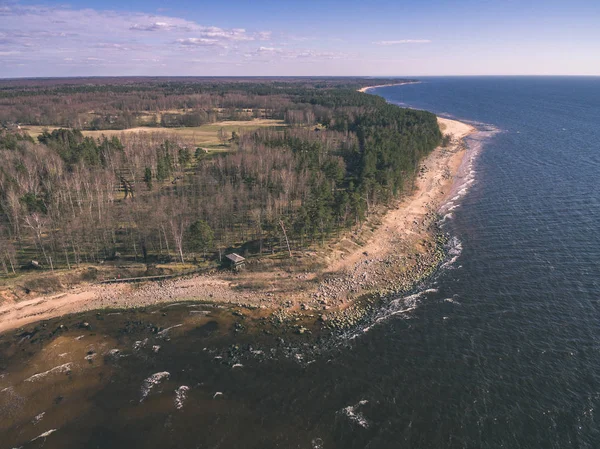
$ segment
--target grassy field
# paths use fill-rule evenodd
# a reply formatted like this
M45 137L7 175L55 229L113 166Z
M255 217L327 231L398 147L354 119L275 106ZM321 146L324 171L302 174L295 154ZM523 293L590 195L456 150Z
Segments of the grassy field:
M219 129L223 129L230 136L233 131L240 133L246 131L251 131L263 127L272 127L283 128L287 125L281 120L265 119L254 119L245 121L227 121L217 122L196 127L167 128L161 127L139 127L122 130L110 130L82 131L83 135L98 138L102 136L111 136L115 135L119 136L123 133L132 133L136 132L177 134L187 138L192 139L195 145L212 150L225 150L228 148L220 143L218 136ZM21 128L35 138L41 134L44 129L53 130L59 127L31 126L24 126Z

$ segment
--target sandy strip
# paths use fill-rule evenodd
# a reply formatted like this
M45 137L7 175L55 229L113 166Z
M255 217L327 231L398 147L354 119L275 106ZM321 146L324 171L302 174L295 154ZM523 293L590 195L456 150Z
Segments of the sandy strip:
M474 132L475 128L462 122L438 117L438 122L443 130L443 134L452 134L454 143L446 149L438 147L422 164L424 175L418 177L414 193L387 212L378 228L370 238L368 243L353 253L334 263L329 267L329 271L339 271L358 263L365 258L365 252L372 258L381 259L386 255L397 251L398 241L415 240L422 238L427 231L418 225L430 211L436 211L449 194L453 183L461 181L456 177L466 152L465 147L461 144L463 138Z
M387 87L404 85L409 84L416 84L421 82L419 81L407 81L405 82L395 83L379 85L369 86L358 89L359 92L367 93L366 92L372 89L383 87Z
M127 284L104 285L81 285L76 289L50 296L42 296L14 303L6 303L0 307L0 333L36 322L72 313L105 308L125 308L151 305L170 302L196 300L235 304L251 304L276 309L291 301L297 306L301 304L320 309L342 307L358 295L372 291L398 278L403 261L408 261L416 248L432 236L424 224L427 214L437 211L450 192L453 183L461 181L456 178L466 151L461 139L475 131L472 126L453 120L437 118L443 133L452 135L452 144L446 148L439 147L427 157L423 163L412 194L406 197L384 215L379 226L367 236L368 240L362 246L346 236L323 250L321 255L327 266L325 270L306 273L289 273L278 268L263 272L243 272L234 276L230 274L203 275L160 282L151 282L135 288ZM262 281L262 287L254 288L257 280Z

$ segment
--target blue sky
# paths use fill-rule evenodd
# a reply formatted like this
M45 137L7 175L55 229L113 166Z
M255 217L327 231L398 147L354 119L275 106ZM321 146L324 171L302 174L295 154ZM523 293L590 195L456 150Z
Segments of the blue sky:
M151 75L348 75L383 76L456 75L600 75L600 0L519 0L477 0L346 1L332 0L228 1L224 0L164 2L153 1L105 1L75 0L68 3L49 1L0 1L0 77Z

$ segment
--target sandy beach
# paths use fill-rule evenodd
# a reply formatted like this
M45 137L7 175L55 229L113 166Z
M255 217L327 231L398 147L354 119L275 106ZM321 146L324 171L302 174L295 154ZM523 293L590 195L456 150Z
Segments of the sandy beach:
M347 233L334 243L321 250L299 256L320 261L324 269L296 271L271 268L260 271L247 271L235 274L229 272L180 278L167 281L134 285L130 284L82 284L58 294L6 301L0 306L0 333L35 322L67 314L96 309L140 307L159 303L195 300L234 304L246 304L271 310L282 308L331 312L346 308L355 298L368 293L390 293L408 288L419 276L423 277L437 263L434 255L435 237L432 226L437 219L436 213L450 191L453 184L461 181L456 177L466 151L462 139L474 131L473 127L458 121L437 118L443 133L452 135L452 143L446 147L439 147L423 161L413 191L385 213L374 217L359 230Z
M405 82L395 83L370 86L363 87L357 91L365 93L368 91L372 89L383 87L399 86L400 85L413 84L420 83L420 81L409 81Z

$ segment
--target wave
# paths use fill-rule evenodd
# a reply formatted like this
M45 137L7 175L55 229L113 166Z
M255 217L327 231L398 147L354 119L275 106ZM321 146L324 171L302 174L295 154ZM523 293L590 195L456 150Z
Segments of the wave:
M394 299L377 312L369 325L363 328L357 333L355 333L349 337L350 340L354 339L363 334L370 331L374 327L380 323L394 316L399 316L408 319L412 311L416 310L421 301L422 296L433 293L437 293L439 291L433 287L425 290L412 294Z
M454 217L452 216L446 217L448 213L458 208L462 200L476 183L476 161L482 152L485 145L493 136L501 132L501 130L493 125L465 120L461 120L475 127L478 130L465 138L466 153L456 175L454 183L448 195L448 200L440 206L439 213L444 216L442 223Z
M143 402L144 400L149 394L154 387L159 384L164 380L170 378L170 373L165 371L161 372L158 372L154 374L146 379L144 381L141 388L141 397L140 402Z
M147 345L148 341L148 338L143 339L145 340L135 341L132 348L134 352L136 352L143 348Z
M446 249L448 257L446 261L442 264L440 268L451 268L458 259L462 253L463 249L462 243L456 236L452 236L449 240L447 244Z
M370 424L363 414L357 411L357 408L368 403L368 400L360 400L357 404L343 408L340 412L349 418L353 422L366 429L369 428Z
M410 294L397 297L381 307L369 320L369 324L361 328L358 332L354 331L343 336L349 340L352 340L368 332L374 327L381 323L386 321L393 317L397 317L403 319L411 319L414 311L418 308L425 298L439 293L439 289L430 287ZM449 269L453 269L455 263L459 258L463 251L463 246L461 241L456 236L452 236L446 244L446 259L439 267L440 270ZM459 303L450 298L447 298L443 301ZM432 280L429 285L435 285Z
M47 431L32 439L30 442L32 442L42 438L44 438L44 439L58 430L59 429L51 429Z
M176 391L175 389L175 401L174 399L176 409L180 410L183 408L185 400L187 399L187 394L190 388L185 385L180 386Z
M164 329L157 333L157 336L160 338L165 338L167 337L170 330L176 328L183 326L183 324L178 324L174 325Z
M41 412L33 418L32 423L34 426L38 424L44 417L46 413L47 412Z
M450 298L444 298L443 301L446 302L454 304L461 305L459 304L461 303L454 298L458 296L456 294L454 297Z
M45 377L50 374L61 373L70 374L72 369L73 363L69 362L59 366L57 366L51 369L41 373L35 374L26 379L25 378L25 382L32 382L40 379Z

